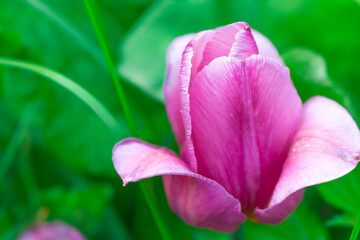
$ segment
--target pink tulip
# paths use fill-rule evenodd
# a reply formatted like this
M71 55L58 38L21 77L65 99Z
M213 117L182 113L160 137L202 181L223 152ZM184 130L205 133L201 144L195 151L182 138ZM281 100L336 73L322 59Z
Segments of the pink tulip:
M161 175L170 207L186 222L193 226L227 232L234 232L247 218L259 223L277 224L283 221L301 202L305 187L337 179L353 170L359 161L360 135L358 127L347 111L337 103L324 97L313 97L303 105L291 81L288 68L284 66L278 52L269 40L243 22L239 22L216 29L180 37L174 40L168 49L166 81L164 87L166 107L173 130L180 148L180 158L170 150L152 145L133 138L122 140L113 148L113 161L116 170L125 184L147 178Z
M29 229L18 237L17 239L20 240L86 240L79 231L72 227L64 223L59 221L54 221L56 222L44 223L38 224Z

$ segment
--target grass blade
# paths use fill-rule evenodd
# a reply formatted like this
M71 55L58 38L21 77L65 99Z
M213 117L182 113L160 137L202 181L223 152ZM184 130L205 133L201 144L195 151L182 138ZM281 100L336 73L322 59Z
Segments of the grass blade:
M112 131L116 136L120 135L121 131L120 127L118 123L112 115L96 98L83 88L75 82L68 78L52 70L42 66L36 64L9 58L0 57L0 65L4 65L9 67L13 67L33 72L42 76L58 84L74 94L76 96L92 109L100 118Z
M115 69L114 58L112 54L111 54L109 41L107 37L103 20L96 6L95 1L89 0L83 0L88 13L94 29L106 61L111 78L117 94L118 98L123 109L124 114L132 136L137 137L138 134L132 114L124 92L121 84L119 80Z
M99 7L98 6L96 0L83 0L91 21L108 66L109 72L119 100L124 112L124 114L131 132L134 137L138 137L138 133L135 124L135 122L132 115L124 92L121 84L117 76L115 69L114 61L114 57L110 48L109 40L106 33L105 25L101 16ZM161 235L164 240L168 240L171 239L168 231L158 208L151 196L149 190L145 184L147 180L139 182L142 191L149 206L159 230Z
M359 214L356 221L352 232L350 238L350 240L356 240L360 231L360 212Z
M24 139L24 137L28 128L28 123L30 116L29 112L30 111L26 110L22 119L15 130L7 147L4 153L0 162L0 183L3 181L9 168L10 168L12 161L16 158L16 154L22 143Z

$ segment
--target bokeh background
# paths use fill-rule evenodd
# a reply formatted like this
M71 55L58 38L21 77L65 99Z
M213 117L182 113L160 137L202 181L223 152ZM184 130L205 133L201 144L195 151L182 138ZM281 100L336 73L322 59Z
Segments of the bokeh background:
M134 183L124 188L112 165L111 156L112 147L117 141L130 135L103 56L82 0L0 0L0 62L5 58L29 61L62 74L83 87L98 99L115 117L121 127L120 133L114 134L88 106L71 92L48 79L23 69L15 69L0 63L0 239L14 240L19 233L38 221L62 220L76 227L89 239L160 239L159 233L138 184ZM303 101L314 95L324 95L337 101L348 109L356 121L360 124L360 0L203 0L164 1L146 0L103 0L98 2L105 24L116 61L119 78L124 81L124 86L141 139L178 151L165 111L161 89L164 77L166 48L173 38L180 35L216 27L238 21L246 21L253 28L264 34L274 43L290 70L292 78ZM251 240L270 239L315 240L348 239L360 208L360 167L350 174L332 182L308 188L303 203L285 222L277 226L257 225L249 222L241 226L238 232L231 235L193 228L182 222L168 207L160 177L149 180L153 195L165 219L173 239L247 239Z

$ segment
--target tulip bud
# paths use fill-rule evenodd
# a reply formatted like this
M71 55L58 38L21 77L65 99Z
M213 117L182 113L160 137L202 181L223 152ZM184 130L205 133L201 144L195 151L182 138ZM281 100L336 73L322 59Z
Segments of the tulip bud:
M352 171L359 162L360 134L358 127L347 111L337 103L324 97L313 97L303 104L290 78L289 70L283 63L275 47L266 37L253 30L244 21L219 28L177 38L169 47L167 58L167 70L164 88L166 110L180 149L180 156L164 148L158 147L132 138L126 139L116 144L113 150L113 162L116 170L125 183L161 175L170 207L187 223L194 226L226 232L233 232L247 219L257 222L277 225L294 211L301 201L306 187L336 179Z

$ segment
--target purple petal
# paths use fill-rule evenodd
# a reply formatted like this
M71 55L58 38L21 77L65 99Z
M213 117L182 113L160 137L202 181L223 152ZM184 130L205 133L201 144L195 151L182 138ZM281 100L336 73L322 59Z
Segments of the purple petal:
M48 239L55 240L62 240L66 239L71 240L85 240L86 238L76 229L69 225L59 221L55 221L55 222L44 223L38 224L29 229L25 232L20 235L17 239L20 240L50 240Z
M155 176L180 174L183 175L187 173L191 175L192 173L187 165L176 156L176 154L170 151L165 148L157 147L142 141L135 138L128 138L121 141L114 146L112 159L115 169L124 182L124 187L129 182L135 182L145 178L150 178Z
M304 189L302 189L292 194L279 204L273 206L268 208L263 209L259 209L259 208L254 211L254 215L252 221L257 222L269 224L278 224L285 220L298 206L302 200L303 198L304 193Z
M280 56L276 48L269 39L257 31L253 29L251 31L257 45L259 51L259 55L267 56L276 60L283 64L283 61Z
M185 139L185 133L184 126L182 118L180 111L180 82L179 78L182 55L184 51L186 46L194 35L189 33L188 35L182 36L175 39L170 45L167 52L167 64L165 81L163 91L164 89L165 102L166 108L173 131L175 134L178 144L181 146Z
M227 232L231 232L235 231L240 223L246 220L246 216L241 213L241 209L239 201L233 197L220 185L214 181L204 177L191 171L189 167L173 153L167 149L154 146L136 139L130 138L122 141L115 145L113 152L113 162L117 172L123 180L124 184L140 180L144 178L163 175L165 189L170 206L184 221L194 226Z
M165 176L163 177L166 194L171 208L175 212L186 222L191 225L198 227L211 229L224 232L235 232L240 224L246 220L246 216L241 211L240 202L228 193L226 191L223 187L214 181L198 175L193 177L187 176Z
M190 89L192 135L198 167L198 173L214 180L221 184L230 193L241 201L243 212L250 213L256 206L265 207L270 200L271 195L280 175L282 166L286 158L287 152L290 146L290 142L296 131L301 111L301 101L290 79L288 69L272 59L258 55L254 55L242 61L225 57L215 59L200 72L194 80Z
M229 56L230 57L236 58L240 60L244 59L252 55L257 54L258 54L258 49L252 34L250 30L250 27L245 27L245 28L241 30L237 33L235 37L235 41L232 46Z
M207 65L216 58L225 56L229 56L232 47L235 42L239 40L243 40L243 36L237 39L236 38L237 33L244 29L249 29L248 23L243 22L237 22L232 24L221 27L215 30L211 38L207 43L203 53L203 58L200 64L197 69L198 73ZM240 46L242 43L237 43L236 45ZM240 60L243 58L238 58ZM243 57L243 55L239 56ZM256 52L257 54L257 47ZM250 55L246 56L247 57Z
M187 45L183 54L180 71L180 88L181 86L180 99L181 113L185 129L185 133L186 143L180 143L182 159L188 163L193 171L197 171L196 159L192 141L190 137L192 131L191 127L190 102L188 90L199 71L201 69L215 58L229 55L233 44L235 45L233 49L233 55L239 57L247 57L247 54L252 54L257 53L256 45L250 44L252 36L250 36L252 32L248 32L249 26L243 22L238 22L220 28L216 30L210 30L201 32L195 35ZM248 43L246 48L241 49L236 41L243 41L244 39ZM243 29L248 29L243 33L239 34L236 39L235 39L238 32ZM255 49L249 49L252 45Z
M277 205L293 193L306 187L336 179L348 173L355 168L359 161L360 141L360 135L358 127L347 111L337 103L324 97L314 97L306 102L303 109L301 126L294 139L287 159L284 165L282 173L271 200L269 207Z

